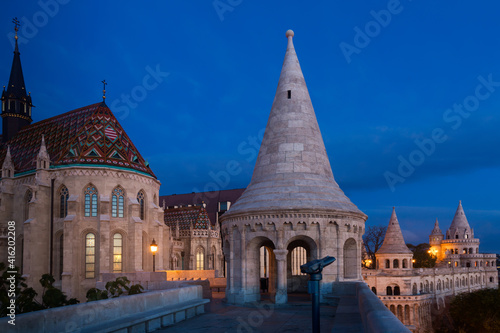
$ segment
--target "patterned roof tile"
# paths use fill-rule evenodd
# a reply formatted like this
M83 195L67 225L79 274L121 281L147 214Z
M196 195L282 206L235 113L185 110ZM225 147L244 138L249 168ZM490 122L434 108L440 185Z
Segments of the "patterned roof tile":
M1 146L0 153L0 165L2 164L6 154L7 146L9 144L16 173L27 172L36 169L36 158L40 148L42 135L44 135L47 148L51 161L51 166L92 165L100 165L110 167L118 167L141 172L156 177L153 172L142 157L109 108L103 103L96 103L32 124L23 128L10 140Z

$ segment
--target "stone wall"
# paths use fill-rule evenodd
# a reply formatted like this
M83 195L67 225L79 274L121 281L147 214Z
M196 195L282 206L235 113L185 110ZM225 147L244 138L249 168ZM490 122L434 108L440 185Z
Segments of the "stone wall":
M89 327L97 324L106 326L106 323L115 321L121 318L126 322L128 316L132 316L156 310L162 311L167 307L173 307L180 306L184 303L197 300L202 301L203 298L201 286L190 286L166 290L145 293L137 295L125 296L115 299L111 299L85 303L39 311L18 315L16 317L15 331L24 333L31 332L43 333L62 332L79 332ZM13 327L8 323L9 317L0 319L0 332L11 332Z

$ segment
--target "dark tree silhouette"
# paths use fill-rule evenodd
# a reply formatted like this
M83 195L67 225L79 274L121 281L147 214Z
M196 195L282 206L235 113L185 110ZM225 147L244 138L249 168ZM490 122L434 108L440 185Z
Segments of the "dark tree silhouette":
M368 226L365 231L365 234L363 235L363 239L368 257L372 260L371 267L368 268L376 268L375 261L375 254L381 246L382 246L387 228L386 226Z

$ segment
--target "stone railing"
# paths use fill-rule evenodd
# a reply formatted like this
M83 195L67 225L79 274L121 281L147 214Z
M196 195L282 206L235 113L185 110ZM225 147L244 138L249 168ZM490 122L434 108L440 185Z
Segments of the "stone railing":
M210 301L202 298L202 286L179 287L175 289L156 291L110 299L79 304L21 314L16 316L15 327L8 324L9 317L0 319L0 332L21 332L25 333L34 332L38 333L67 332L150 332L160 328L168 326L199 314L204 313L204 305Z
M359 282L356 286L357 298L362 321L363 322L364 332L374 333L411 332L382 302L368 287L365 283Z
M368 333L409 333L410 331L382 302L368 287L366 283L359 281L354 282L337 282L333 284L333 297L339 298L336 315L332 332L337 333L348 331L356 331ZM353 325L356 326L353 330Z

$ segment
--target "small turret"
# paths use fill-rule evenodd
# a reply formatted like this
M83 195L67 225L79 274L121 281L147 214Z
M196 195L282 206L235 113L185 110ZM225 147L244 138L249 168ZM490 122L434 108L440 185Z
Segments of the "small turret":
M406 246L396 214L394 206L393 211L387 229L382 246L380 248L376 253L377 269L412 269L412 264L413 252Z
M14 177L14 164L13 164L11 155L10 150L10 144L7 148L7 152L2 166L2 172L1 177L4 178L10 178Z
M454 217L450 227L447 231L447 239L470 239L474 238L473 230L470 226L468 222L462 206L461 202L460 200Z
M42 139L40 148L39 153L37 157L37 169L49 169L50 165L50 158L45 144L44 135L42 135Z
M441 242L444 238L444 236L439 226L439 224L438 219L436 219L434 227L429 237L429 243L431 246L435 244L441 244Z

